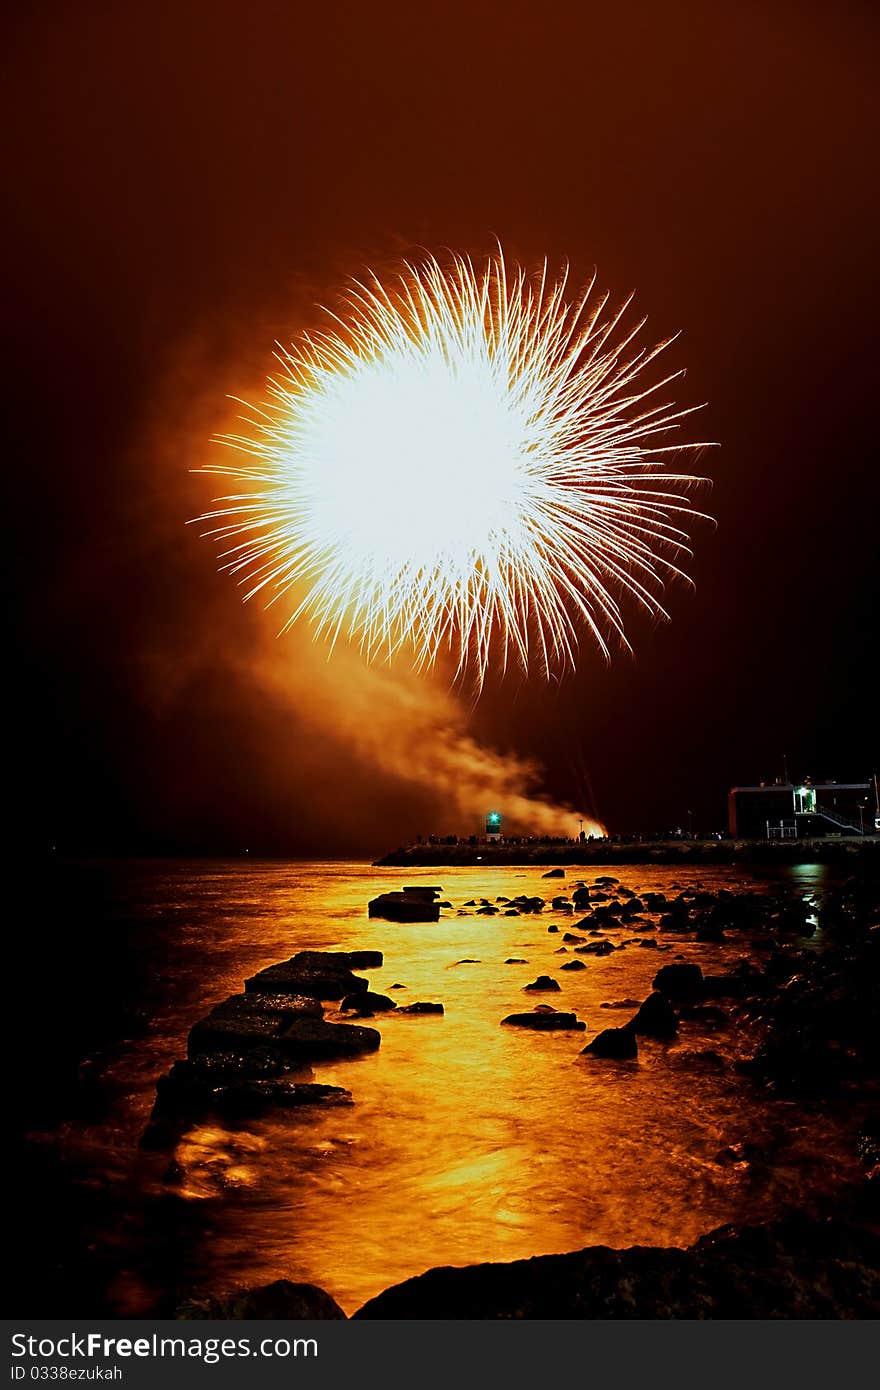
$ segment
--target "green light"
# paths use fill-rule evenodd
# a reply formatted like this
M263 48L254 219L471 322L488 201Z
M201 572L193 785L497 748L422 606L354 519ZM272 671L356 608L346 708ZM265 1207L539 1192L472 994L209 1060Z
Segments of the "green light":
M496 824L500 823L500 813L496 812L491 812L488 818L490 823Z

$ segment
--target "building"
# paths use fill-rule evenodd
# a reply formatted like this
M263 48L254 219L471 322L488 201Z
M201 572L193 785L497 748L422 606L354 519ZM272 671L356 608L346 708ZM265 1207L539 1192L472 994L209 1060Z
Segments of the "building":
M487 814L485 831L486 838L492 841L497 841L501 839L501 823L502 819L501 814L497 811L491 811Z
M738 839L762 839L820 837L832 835L857 836L874 833L878 811L875 780L857 783L815 782L806 778L802 784L779 782L732 788L728 798L730 835Z

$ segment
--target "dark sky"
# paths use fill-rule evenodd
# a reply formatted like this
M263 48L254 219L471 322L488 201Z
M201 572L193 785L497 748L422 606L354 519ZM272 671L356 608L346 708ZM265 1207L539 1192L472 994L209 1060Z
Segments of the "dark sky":
M524 262L569 257L579 279L596 267L617 300L634 288L658 338L681 328L674 365L688 365L687 402L708 401L699 433L724 445L700 461L715 483L707 504L720 525L697 531L694 589L670 592L671 626L632 629L637 655L606 666L590 653L562 686L493 681L470 721L475 737L545 764L548 794L592 806L614 828L677 823L723 824L726 787L778 774L785 752L796 775L866 776L879 761L876 688L867 683L877 616L876 299L877 10L873 5L689 0L646 3L325 3L47 3L18 9L7 46L4 293L11 350L5 373L11 506L6 534L15 656L7 679L21 705L8 734L20 785L17 817L27 839L83 849L259 849L308 853L376 851L418 829L447 828L429 790L371 771L364 757L253 680L248 662L264 634L187 520L207 504L211 484L188 473L226 420L226 392L256 392L275 338L290 339L346 276L420 246L486 253L496 234Z

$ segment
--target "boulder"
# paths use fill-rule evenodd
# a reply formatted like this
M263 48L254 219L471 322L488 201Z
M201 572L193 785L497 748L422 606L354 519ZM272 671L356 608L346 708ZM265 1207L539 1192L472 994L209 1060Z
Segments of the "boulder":
M599 1058L622 1059L632 1059L638 1056L636 1036L632 1028L627 1025L619 1028L603 1029L583 1050L583 1054L590 1054Z
M403 890L386 892L368 902L368 915L372 918L380 918L395 922L435 922L439 920L439 904L436 900L440 896L441 889L437 887L427 887L407 886Z
M554 868L542 874L542 879L559 879L565 877L565 871L561 868Z
M304 1060L334 1058L353 1056L376 1050L380 1046L381 1036L375 1029L354 1025L329 1023L323 1020L305 1018L294 1022L280 1037L279 1046L284 1056L291 1059Z
M525 992L555 991L559 991L561 987L558 981L547 975L543 975L536 978L536 980L523 987Z
M418 1001L408 1005L399 1007L397 1011L398 1014L420 1015L425 1014L444 1014L444 1005L434 1002Z
M579 960L574 960L562 964L561 969L567 971L574 971L583 970L587 968L585 963Z
M654 977L653 988L673 1000L684 1002L699 1002L704 996L703 974L699 965L690 963L664 965Z
M654 991L640 1006L637 1012L628 1025L636 1034L661 1039L669 1039L677 1035L678 1029L678 1021L675 1011L667 998L658 991Z

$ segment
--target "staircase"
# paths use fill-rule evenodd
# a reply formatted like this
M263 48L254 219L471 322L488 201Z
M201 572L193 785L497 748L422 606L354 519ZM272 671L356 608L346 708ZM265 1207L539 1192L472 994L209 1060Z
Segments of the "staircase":
M865 832L863 825L842 816L837 812L818 807L810 812L797 812L796 815L823 819L834 825L846 834L862 836Z

